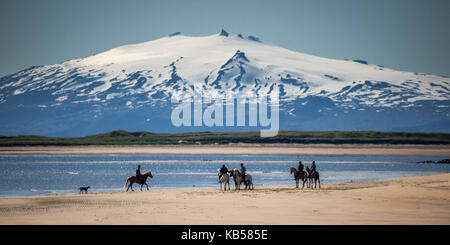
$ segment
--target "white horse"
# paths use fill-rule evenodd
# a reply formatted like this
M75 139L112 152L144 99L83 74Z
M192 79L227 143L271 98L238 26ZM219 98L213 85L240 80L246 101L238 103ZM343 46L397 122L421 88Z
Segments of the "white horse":
M224 191L226 191L226 186L228 183L228 190L230 190L230 185L229 181L230 177L228 174L229 173L227 173L223 174L220 178L219 183L220 181L220 189L222 189L222 184L224 184ZM217 170L218 176L220 176L221 172L220 173L220 169Z
M233 177L235 184L235 190L240 190L240 185L242 181L242 175L239 170L235 168L229 171L231 176ZM252 175L246 174L245 183L245 189L250 189L250 185L252 190L253 188Z

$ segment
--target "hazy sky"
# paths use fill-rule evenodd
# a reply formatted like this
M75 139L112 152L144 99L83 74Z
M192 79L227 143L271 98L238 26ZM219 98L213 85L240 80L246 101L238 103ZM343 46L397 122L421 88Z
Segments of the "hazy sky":
M144 1L60 0L0 0L0 77L23 69L33 65L44 65L58 63L67 60L89 56L121 45L137 43L156 39L177 31L189 36L199 36L215 34L223 28L232 34L255 35L265 42L301 52L324 57L342 59L361 59L395 69L450 76L450 0L357 0L353 1L335 0L326 1L322 0L300 1L301 0L244 1L220 0L179 0Z

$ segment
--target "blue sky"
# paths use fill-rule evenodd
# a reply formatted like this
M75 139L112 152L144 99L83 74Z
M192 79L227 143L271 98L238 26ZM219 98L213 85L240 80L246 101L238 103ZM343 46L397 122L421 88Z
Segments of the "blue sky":
M160 0L133 1L73 0L0 0L0 76L8 75L33 65L44 65L57 63L76 58L81 58L101 52L117 46L153 40L177 31L190 36L210 35L218 32L223 28L232 34L255 35L263 41L297 51L324 57L340 59L363 59L371 63L383 65L394 69L450 76L450 1L444 0L425 1L411 0L343 0L337 1L313 0L309 1L291 0L266 1L262 0L219 1L211 0Z

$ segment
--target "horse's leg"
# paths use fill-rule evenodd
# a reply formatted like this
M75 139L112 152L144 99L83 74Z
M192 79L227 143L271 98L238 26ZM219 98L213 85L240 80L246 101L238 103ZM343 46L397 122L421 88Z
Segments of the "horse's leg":
M133 186L134 182L130 182L130 187L133 192L134 192Z
M145 184L148 191L149 189L148 184L146 183Z
M299 180L297 179L295 180L296 184L296 188L298 188L299 184Z

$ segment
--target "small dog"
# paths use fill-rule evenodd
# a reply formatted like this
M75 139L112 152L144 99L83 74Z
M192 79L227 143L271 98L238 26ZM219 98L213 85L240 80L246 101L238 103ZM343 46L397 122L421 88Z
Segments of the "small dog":
M80 192L80 194L84 191L87 195L88 191L88 189L92 187L88 186L86 187L81 187L79 188Z

